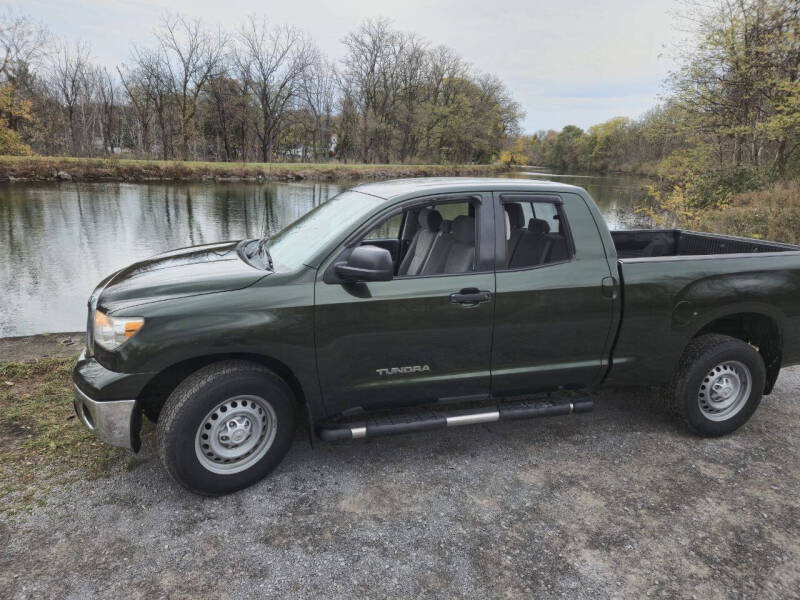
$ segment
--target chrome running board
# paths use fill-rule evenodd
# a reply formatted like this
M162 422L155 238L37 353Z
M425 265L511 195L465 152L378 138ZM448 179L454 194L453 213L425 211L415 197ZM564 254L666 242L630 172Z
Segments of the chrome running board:
M423 411L371 418L355 422L345 423L326 423L319 426L318 430L320 438L326 441L346 440L370 437L378 437L447 428L457 426L511 420L567 415L592 411L595 401L587 396L555 400L529 400L499 403L492 407L482 407L451 412L441 411Z

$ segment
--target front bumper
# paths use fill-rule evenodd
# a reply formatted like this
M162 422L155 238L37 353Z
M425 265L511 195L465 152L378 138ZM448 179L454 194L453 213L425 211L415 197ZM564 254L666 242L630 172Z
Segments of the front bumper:
M136 405L136 400L116 400L99 402L92 399L82 391L73 382L74 398L73 404L77 415L84 425L101 440L111 445L130 449L137 453L140 448L141 444L139 433L141 428L141 411Z
M87 356L85 349L73 368L74 405L76 413L86 427L100 439L112 445L123 447L138 451L140 446L139 432L141 425L141 405L136 399L141 397L142 391L153 376L153 373L124 373L112 371L102 366L95 357Z

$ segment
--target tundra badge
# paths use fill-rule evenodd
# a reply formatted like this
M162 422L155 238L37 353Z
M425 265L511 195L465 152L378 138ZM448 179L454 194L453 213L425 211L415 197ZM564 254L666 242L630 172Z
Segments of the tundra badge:
M407 374L428 372L431 370L429 365L412 365L414 366L409 366L385 368L376 369L377 374L382 376L385 375Z

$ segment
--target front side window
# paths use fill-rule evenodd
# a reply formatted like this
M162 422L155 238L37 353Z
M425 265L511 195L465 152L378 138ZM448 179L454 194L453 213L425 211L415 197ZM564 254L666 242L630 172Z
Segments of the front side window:
M511 269L529 268L568 260L572 257L571 245L568 235L565 218L560 204L555 202L520 201L504 201L506 249L506 268Z
M377 240L398 239L400 236L400 232L403 221L403 213L398 213L385 221L374 228L365 236L364 240Z
M368 232L361 243L368 244L373 240L391 238L396 226L400 238L401 249L396 261L395 277L410 277L467 273L475 270L476 252L477 207L471 200L442 202L413 207L391 217ZM400 223L405 223L400 233Z

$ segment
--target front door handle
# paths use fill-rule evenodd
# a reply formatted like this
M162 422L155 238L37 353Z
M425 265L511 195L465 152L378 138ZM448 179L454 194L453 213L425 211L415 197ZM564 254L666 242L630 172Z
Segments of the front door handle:
M483 302L487 302L491 300L491 292L478 290L477 288L465 288L458 292L450 295L450 301L455 304L472 305L476 305Z

